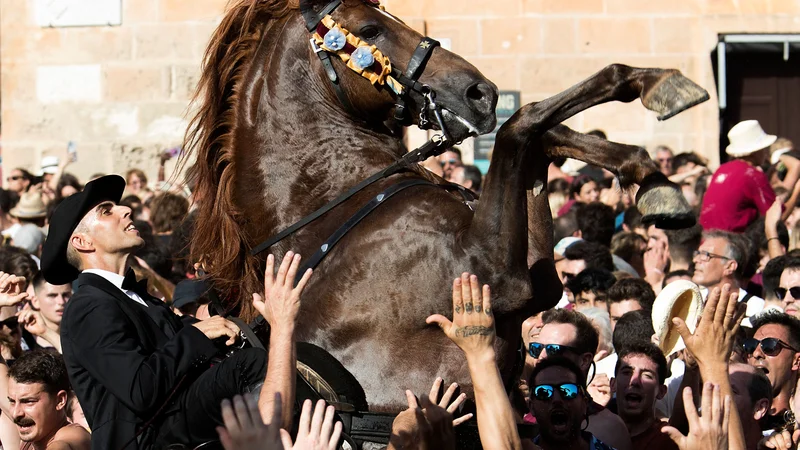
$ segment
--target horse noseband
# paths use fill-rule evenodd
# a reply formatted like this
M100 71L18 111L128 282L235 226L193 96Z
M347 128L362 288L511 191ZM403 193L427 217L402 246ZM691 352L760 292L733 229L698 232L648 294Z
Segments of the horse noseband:
M429 86L419 83L419 78L424 71L434 49L440 46L439 42L429 37L424 37L416 47L404 73L393 67L388 59L378 49L363 42L357 37L336 23L330 15L341 4L341 0L332 0L318 13L314 11L308 0L300 0L300 10L308 30L314 35L310 41L314 51L318 56L340 102L352 113L352 105L340 86L340 80L330 59L331 54L338 55L348 67L370 81L374 84L386 85L396 96L394 119L404 126L410 125L411 121L406 105L410 91L419 94L425 102L424 107L420 108L419 127L423 129L429 129L433 123L439 126L447 142L451 137L443 121L440 107L435 102L435 92ZM379 0L363 0L367 4L374 7L380 7Z

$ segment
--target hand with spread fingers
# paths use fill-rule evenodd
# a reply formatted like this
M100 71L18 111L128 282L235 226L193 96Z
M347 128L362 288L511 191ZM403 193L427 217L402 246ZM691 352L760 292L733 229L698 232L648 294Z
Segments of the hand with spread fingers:
M730 356L735 336L740 326L741 320L745 312L746 303L738 303L738 290L734 292L728 283L721 288L715 288L710 291L700 321L694 333L690 332L685 322L680 318L674 318L673 323L680 334L687 348L701 368L714 364L723 363L727 364Z
M303 405L296 439L293 444L290 434L284 428L280 432L284 450L337 450L342 431L342 425L341 421L335 421L335 407L327 406L324 400L319 400L312 411L312 400L306 400Z
M442 408L445 408L448 413L455 415L459 407L463 404L467 397L465 393L461 393L453 401L452 397L459 387L457 383L452 383L442 395L441 399L438 399L439 393L443 384L443 378L437 377L433 384L428 397L430 402ZM470 413L453 420L453 426L459 425L467 421L473 417L473 413Z
M264 292L263 300L259 294L253 294L253 304L256 310L265 318L272 328L293 330L300 307L300 297L312 274L312 270L308 268L295 288L294 283L300 264L301 256L289 250L285 255L276 275L274 269L275 259L273 255L268 255L265 273Z
M680 450L728 450L728 432L731 409L731 396L722 396L720 386L709 383L705 383L703 387L701 405L702 416L699 416L694 401L691 388L685 388L683 392L684 407L689 423L689 433L686 437L677 429L669 426L662 428L662 432L666 433L678 446Z
M25 299L26 301L29 297L24 288L27 284L27 280L23 277L8 273L0 272L0 307L15 306Z
M465 354L474 392L479 435L484 450L494 450L521 449L521 443L517 430L515 417L496 362L496 354L493 346L496 336L490 289L488 285L481 287L476 276L464 272L461 277L454 279L452 287L453 321L439 314L429 316L425 321L429 324L437 324L449 339L453 341ZM428 398L433 403L434 399Z
M220 440L225 450L251 450L278 449L282 448L280 433L280 408L276 408L274 416L269 424L265 424L261 419L257 400L253 395L240 396L236 395L232 401L226 400L222 401L222 416L225 427L216 427ZM276 393L275 404L280 405L280 395Z
M690 332L682 319L674 318L673 323L684 341L687 350L696 361L701 379L706 382L718 385L723 396L733 396L728 370L728 363L736 335L747 304L738 302L738 290L732 290L730 284L725 284L721 289L717 287L710 291L699 323L694 333ZM728 436L732 448L746 448L744 432L737 408L733 408L730 413Z
M405 391L408 404L408 408L400 413L393 422L388 450L407 450L414 449L418 450L455 449L455 438L453 428L453 418L452 414L426 397L422 397L419 401L410 390Z
M429 324L436 323L455 344L469 356L493 351L493 345L495 338L494 318L492 311L489 286L485 285L481 288L476 276L465 272L453 281L453 320L451 321L442 315L437 314L429 316L425 321Z

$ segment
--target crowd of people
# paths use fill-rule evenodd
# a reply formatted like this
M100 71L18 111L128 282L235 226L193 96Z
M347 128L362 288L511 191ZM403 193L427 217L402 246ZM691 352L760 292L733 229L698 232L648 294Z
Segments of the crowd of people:
M496 336L490 288L468 272L453 279L453 315L433 315L427 318L463 351L473 390L471 398L437 378L428 394L405 392L408 408L395 418L388 448L457 449L455 427L476 425L483 449L760 449L799 448L796 416L800 410L800 235L800 156L791 142L766 134L755 120L742 122L729 131L728 161L713 171L702 156L661 146L652 150L653 160L697 211L697 226L679 230L662 230L646 223L634 204L636 187L621 189L611 172L570 159L552 162L548 190L554 225L554 264L565 289L558 305L523 321L520 331L525 353L523 369L509 387L496 364ZM97 173L84 185L68 171L73 155L67 151L60 158L45 157L38 171L12 169L0 194L0 226L5 244L0 250L0 441L5 449L165 448L176 441L191 449L199 442L218 441L224 449L339 449L343 428L332 405L304 402L298 419L294 416L296 348L294 333L302 290L313 275L310 270L294 285L301 257L289 251L280 262L268 256L263 296L255 295L252 304L271 326L267 351L249 348L214 357L238 340L239 326L212 313L209 287L188 256L194 201L191 188L164 183L165 151L157 182L150 184L142 170L131 169L124 178ZM455 147L423 165L449 181L480 192L481 171L464 163ZM519 431L527 426L537 431L533 437Z

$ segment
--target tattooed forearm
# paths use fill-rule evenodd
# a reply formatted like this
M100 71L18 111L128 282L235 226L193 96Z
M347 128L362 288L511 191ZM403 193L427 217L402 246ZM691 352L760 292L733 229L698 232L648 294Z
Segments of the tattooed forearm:
M455 336L460 337L467 337L475 335L487 336L492 334L493 330L491 328L483 326L465 326L455 330Z

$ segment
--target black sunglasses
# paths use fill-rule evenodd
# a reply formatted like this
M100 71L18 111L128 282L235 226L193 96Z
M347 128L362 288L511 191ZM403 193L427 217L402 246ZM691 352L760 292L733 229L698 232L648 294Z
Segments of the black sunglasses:
M545 401L552 399L556 390L558 390L562 398L566 400L571 400L576 398L578 394L583 392L583 388L573 383L564 383L559 385L550 385L544 384L535 386L533 389L533 397L538 400Z
M796 286L788 289L780 287L774 289L775 294L780 300L784 300L786 296L787 292L791 294L794 299L800 299L800 286Z
M566 351L570 351L574 353L580 353L576 348L564 345L556 344L544 344L532 342L529 345L528 352L530 356L537 359L541 356L542 350L546 350L549 356L553 356L558 355Z
M773 357L778 355L782 350L783 348L787 348L795 352L799 351L788 344L776 338L767 338L760 340L752 338L748 338L743 343L744 352L748 355L752 355L759 346L760 345L763 353L767 356Z

